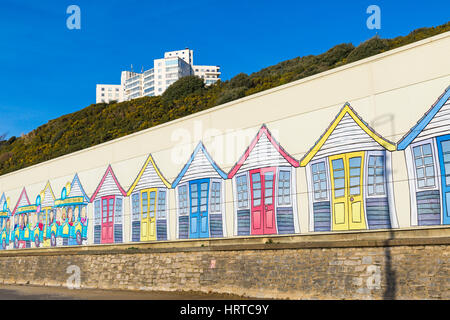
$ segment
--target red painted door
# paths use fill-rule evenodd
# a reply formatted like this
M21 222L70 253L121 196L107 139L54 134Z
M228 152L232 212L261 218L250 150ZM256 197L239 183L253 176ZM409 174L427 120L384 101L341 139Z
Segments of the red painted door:
M276 234L275 211L274 197L275 193L275 182L276 168L270 167L268 168L256 169L250 171L251 189L251 235Z
M102 212L101 239L101 243L114 243L114 206L115 196L108 196L106 197L102 197Z

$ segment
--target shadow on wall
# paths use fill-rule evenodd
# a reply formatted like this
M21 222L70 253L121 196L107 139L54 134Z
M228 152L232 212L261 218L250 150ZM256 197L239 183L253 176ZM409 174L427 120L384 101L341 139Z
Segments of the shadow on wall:
M392 229L390 229L390 236L388 240L386 240L385 245L385 276L386 286L383 295L383 300L396 300L396 273L392 265L392 257L390 243L394 238L394 233Z

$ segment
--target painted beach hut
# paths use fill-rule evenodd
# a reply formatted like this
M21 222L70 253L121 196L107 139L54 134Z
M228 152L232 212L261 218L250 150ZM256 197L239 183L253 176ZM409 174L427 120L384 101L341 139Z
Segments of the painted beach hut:
M155 162L150 153L142 168L127 193L127 196L131 197L131 233L132 241L141 241L164 240L168 240L168 225L169 221L168 208L168 193L171 185L162 174Z
M123 242L123 225L124 221L123 216L123 203L126 192L121 186L116 177L110 164L95 191L91 197L90 201L94 204L94 244L119 243Z
M38 196L36 203L38 205L36 209L36 213L32 213L30 219L33 222L31 232L31 238L35 247L46 247L50 246L51 238L50 233L47 233L50 220L54 215L55 197L49 181L44 188Z
M1 229L0 234L1 248L4 250L8 248L10 240L11 224L10 217L11 219L11 212L9 208L9 200L10 199L6 198L4 192L0 198L0 225Z
M450 224L450 86L445 91L410 131L398 142L397 149L404 150L408 170L411 205L411 225L417 226L430 225Z
M235 216L234 235L243 235L284 234L299 233L299 226L297 216L296 179L295 168L299 167L299 163L285 151L273 137L267 127L263 125L242 156L229 172L228 178L233 180Z
M89 204L90 200L85 192L77 173L71 182L67 183L65 187L62 188L60 198L54 201L54 209L57 211L61 211L64 217L62 224L63 227L60 233L60 237L63 241L63 245L76 245L87 244L87 229L88 225L87 206Z
M176 189L177 217L177 238L183 239L188 238L196 238L223 237L225 233L225 227L224 181L227 177L226 173L221 170L208 153L202 142L200 142L195 149L188 161L172 184L172 188Z
M300 166L306 166L310 214L309 219L309 231L353 230L393 228L398 227L395 211L392 183L391 152L395 150L395 145L378 134L346 103L333 121L316 143L304 156L300 162Z
M23 188L12 214L14 222L14 227L11 235L11 239L13 242L15 248L27 248L31 247L30 236L29 219L30 213L35 213L37 209L37 205L30 202L25 188Z

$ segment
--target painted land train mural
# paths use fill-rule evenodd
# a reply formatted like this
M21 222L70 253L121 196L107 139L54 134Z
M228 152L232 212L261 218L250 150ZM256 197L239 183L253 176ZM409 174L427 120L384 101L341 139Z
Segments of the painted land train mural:
M333 231L399 228L395 210L391 158L391 152L398 150L404 152L409 179L411 210L411 226L450 225L450 87L445 91L411 130L396 145L381 136L363 120L347 102L310 150L298 161L288 154L272 135L266 125L262 126L243 154L227 174L214 161L201 141L173 182L168 182L150 153L128 191L123 190L110 164L92 195L88 197L77 174L62 189L56 199L49 181L32 203L24 187L13 210L8 197L3 193L0 198L1 249L84 245L88 244L88 224L93 224L93 237L89 243L98 244L169 240L169 221L174 218L176 226L176 239L216 238L231 234L237 236L291 234L300 233L297 197L296 167L305 167L308 190L309 214L309 231ZM226 232L225 212L225 182L228 178L232 181L233 213L233 231ZM169 210L169 192L175 192L176 208ZM130 216L125 218L124 207L126 197L130 198ZM130 225L130 238L125 240L125 225ZM93 220L88 219L88 206L92 206Z

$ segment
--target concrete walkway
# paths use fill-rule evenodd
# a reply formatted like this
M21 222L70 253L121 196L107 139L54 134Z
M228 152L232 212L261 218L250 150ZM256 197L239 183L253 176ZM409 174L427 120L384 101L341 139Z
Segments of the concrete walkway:
M221 294L211 294L183 292L159 292L137 291L113 290L79 289L75 289L71 290L64 287L52 287L21 285L0 285L0 300L207 300L238 300L244 298L236 296Z

